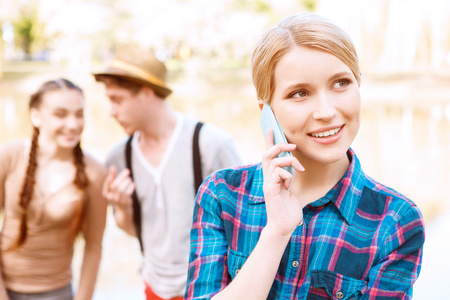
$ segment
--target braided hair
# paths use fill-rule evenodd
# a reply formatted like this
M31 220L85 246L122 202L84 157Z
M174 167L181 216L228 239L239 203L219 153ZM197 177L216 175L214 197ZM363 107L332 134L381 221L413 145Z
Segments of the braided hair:
M35 180L35 175L38 165L37 160L39 129L33 126L33 133L30 150L28 164L20 195L19 204L22 210L19 235L16 244L13 248L16 248L20 246L25 242L27 235L27 210L33 195ZM56 80L48 81L41 85L39 89L35 93L31 95L29 105L30 109L39 107L45 94L52 91L68 89L73 89L78 91L83 95L82 90L77 85L66 79L61 78ZM85 169L85 165L83 157L83 153L79 142L73 150L74 156L74 164L76 168L74 183L81 191L85 191L88 185L88 179Z

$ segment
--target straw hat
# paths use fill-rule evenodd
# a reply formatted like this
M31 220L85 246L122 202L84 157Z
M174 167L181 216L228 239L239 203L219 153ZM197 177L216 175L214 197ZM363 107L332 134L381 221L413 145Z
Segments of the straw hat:
M97 81L101 81L101 76L114 76L123 78L127 80L148 86L153 89L156 93L164 98L171 94L171 89L166 86L166 76L167 70L164 64L160 61L150 52L131 45L126 45L119 48L114 55L113 59L109 64L107 69L103 72L93 74Z

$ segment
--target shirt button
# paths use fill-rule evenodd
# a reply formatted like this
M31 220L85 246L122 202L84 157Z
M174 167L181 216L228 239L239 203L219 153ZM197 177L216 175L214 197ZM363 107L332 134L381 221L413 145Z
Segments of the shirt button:
M344 294L340 291L336 293L337 300L338 299L342 299L344 296Z
M302 226L304 224L303 220L299 222L301 223L298 224L298 226Z
M296 268L299 266L299 262L297 261L293 261L292 264L293 267Z
M236 269L235 274L236 275L239 273L240 269L238 269L240 268Z

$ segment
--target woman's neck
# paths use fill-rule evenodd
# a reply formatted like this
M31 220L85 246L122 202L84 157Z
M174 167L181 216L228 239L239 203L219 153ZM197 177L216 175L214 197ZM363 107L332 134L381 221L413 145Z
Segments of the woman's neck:
M39 141L38 155L40 163L41 162L49 161L54 160L59 160L63 161L68 160L73 160L73 148L64 148L58 147L57 143L51 142L46 142L41 139Z
M296 172L293 183L291 187L291 190L298 195L301 200L303 205L313 202L322 197L344 176L350 164L350 161L346 155L339 160L333 163L321 163L314 161L309 161L305 159L299 161L304 166L305 170L304 172Z

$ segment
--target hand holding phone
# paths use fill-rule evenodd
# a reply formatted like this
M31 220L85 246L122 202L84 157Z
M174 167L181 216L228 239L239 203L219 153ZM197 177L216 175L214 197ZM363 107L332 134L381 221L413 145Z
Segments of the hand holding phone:
M280 124L277 120L270 106L264 103L262 110L260 122L261 128L263 132L265 138L267 139L267 133L269 128L272 130L274 139L274 144L283 143L287 143L287 141L283 131ZM292 156L292 153L283 151L277 156L279 157ZM292 166L282 167L288 171L292 174L294 174L294 169Z

